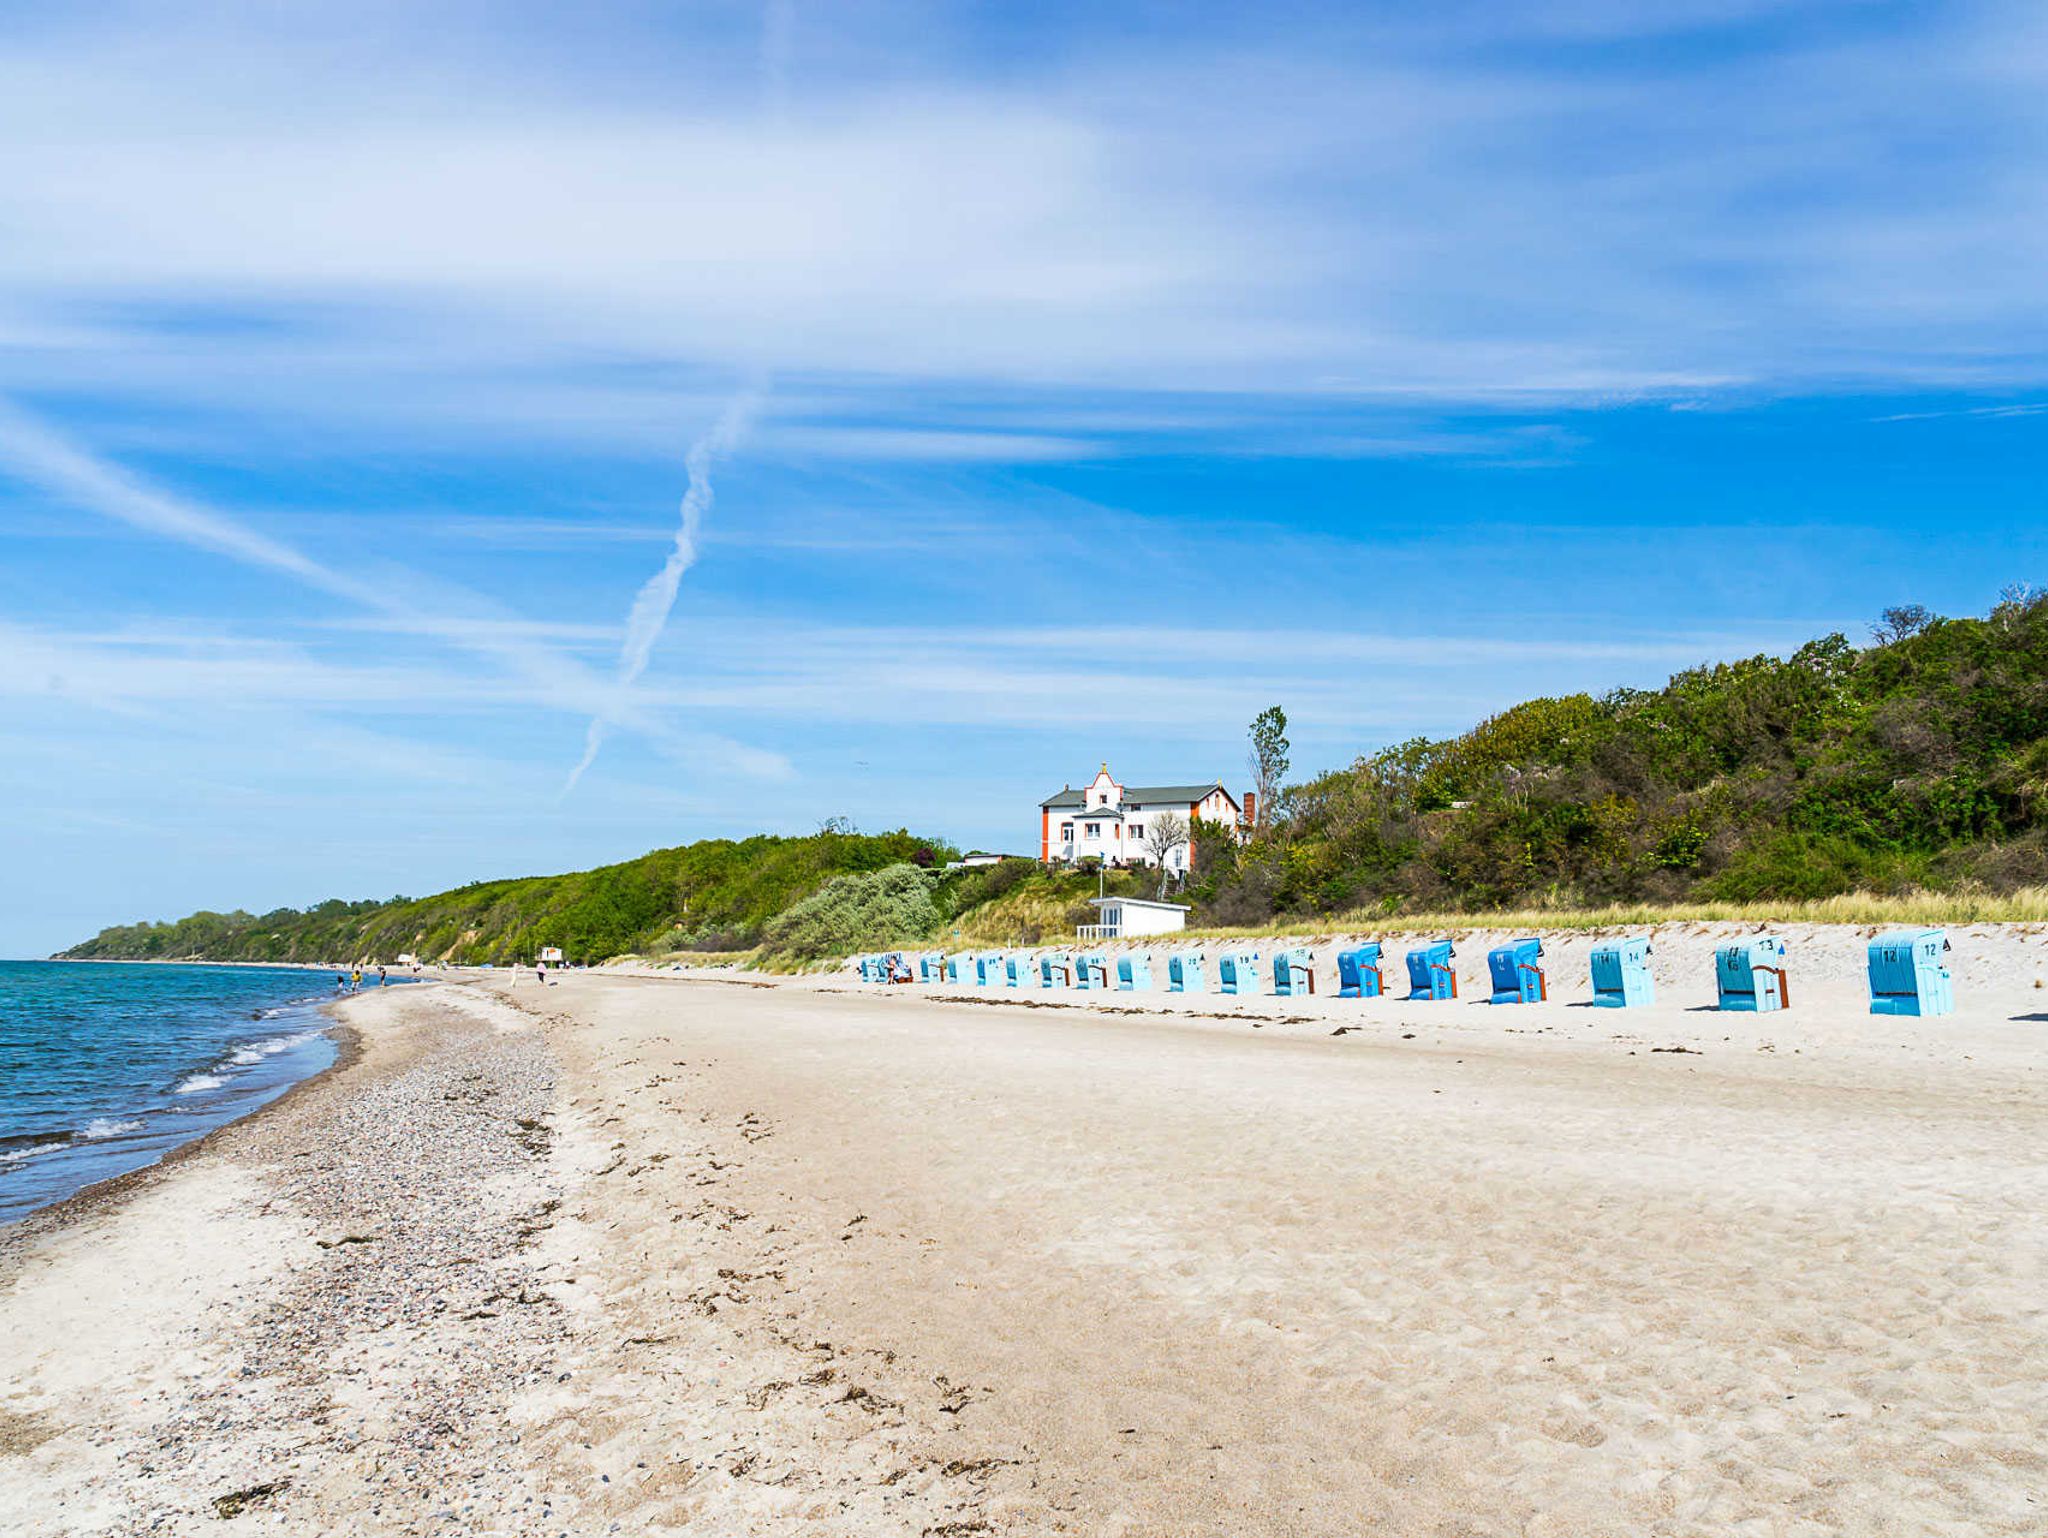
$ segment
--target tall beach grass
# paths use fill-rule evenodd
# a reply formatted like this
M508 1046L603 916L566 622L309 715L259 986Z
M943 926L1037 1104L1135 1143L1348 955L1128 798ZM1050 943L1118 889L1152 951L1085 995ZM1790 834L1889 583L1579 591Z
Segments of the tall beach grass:
M2048 887L2029 887L2007 894L1919 891L1898 895L1850 893L1812 900L1732 902L1669 905L1625 904L1607 906L1399 912L1371 909L1318 918L1297 918L1254 927L1189 929L1189 936L1242 937L1462 930L1589 930L1638 929L1673 923L1784 924L1801 923L1912 927L1991 923L2048 924Z

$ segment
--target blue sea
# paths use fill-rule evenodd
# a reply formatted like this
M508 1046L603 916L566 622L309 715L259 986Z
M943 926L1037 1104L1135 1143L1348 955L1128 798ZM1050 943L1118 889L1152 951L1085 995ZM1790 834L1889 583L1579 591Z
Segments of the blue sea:
M301 968L56 962L0 962L0 1225L73 1194L87 1185L157 1161L170 1150L267 1103L334 1061L336 1049L318 1005L335 997L335 973Z

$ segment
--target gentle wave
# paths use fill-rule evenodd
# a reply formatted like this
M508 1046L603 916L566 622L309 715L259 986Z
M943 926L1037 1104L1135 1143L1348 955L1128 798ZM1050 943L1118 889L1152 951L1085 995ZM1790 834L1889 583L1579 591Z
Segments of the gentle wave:
M218 969L204 966L110 967L83 964L0 961L0 1234L12 1222L91 1183L150 1163L172 1148L268 1102L333 1056L318 1008L327 998L333 974L303 969Z
M139 1119L122 1119L111 1117L102 1117L90 1121L75 1136L75 1141L96 1141L125 1135L143 1129L144 1123Z
M312 1029L291 1034L258 1040L241 1045L224 1060L222 1067L246 1067L260 1064L264 1059L305 1045L323 1034L319 1029Z

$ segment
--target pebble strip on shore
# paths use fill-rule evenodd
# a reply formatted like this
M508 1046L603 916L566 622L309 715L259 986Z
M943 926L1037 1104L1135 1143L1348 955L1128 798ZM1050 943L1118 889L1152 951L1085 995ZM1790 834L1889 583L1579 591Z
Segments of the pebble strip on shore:
M234 1158L261 1161L276 1178L266 1207L287 1211L310 1226L309 1250L273 1294L241 1300L245 1314L227 1330L211 1310L186 1326L193 1338L213 1337L223 1373L160 1405L143 1444L121 1448L121 1492L82 1492L111 1519L88 1530L120 1534L186 1531L197 1518L258 1517L300 1526L294 1514L328 1504L361 1510L377 1532L540 1531L549 1501L528 1484L504 1407L512 1394L547 1370L563 1335L562 1312L528 1246L560 1199L546 1184L555 1065L541 1033L472 1029L397 1076L238 1127ZM86 1531L54 1512L52 1531Z

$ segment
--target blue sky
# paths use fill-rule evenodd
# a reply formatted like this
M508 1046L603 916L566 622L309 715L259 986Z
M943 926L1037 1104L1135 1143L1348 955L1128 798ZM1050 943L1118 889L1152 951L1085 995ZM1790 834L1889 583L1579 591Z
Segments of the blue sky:
M1244 725L1270 702L1290 711L1299 769L1328 767L1417 732L1446 733L1530 693L1653 683L1695 661L1788 647L1902 601L1980 613L2006 581L2045 577L2041 467L2048 410L2048 14L2038 6L1717 0L1262 7L741 3L691 6L359 5L321 17L221 4L0 6L0 859L0 954L41 953L114 921L406 891L584 865L702 836L810 829L831 815L1021 849L1038 798L1107 759L1126 779L1243 778Z

